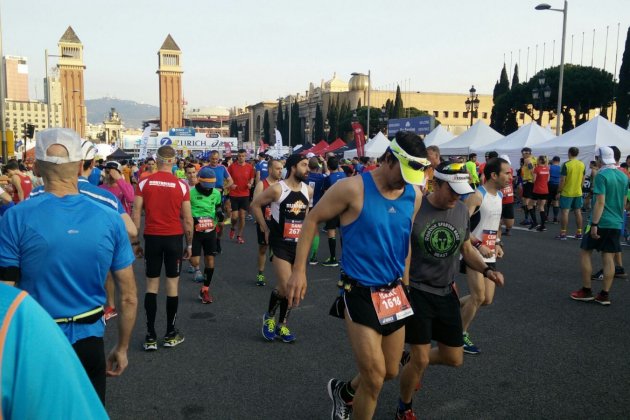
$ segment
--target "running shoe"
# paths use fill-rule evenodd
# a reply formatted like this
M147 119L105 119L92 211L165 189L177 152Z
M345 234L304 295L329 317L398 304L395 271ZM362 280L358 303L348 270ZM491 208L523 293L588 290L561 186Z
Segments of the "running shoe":
M559 222L560 221L556 218L554 218L552 222L554 224L558 224Z
M316 257L311 257L309 260L309 264L312 265L317 265L319 262Z
M171 332L164 336L164 341L163 346L166 347L174 347L180 344L185 341L183 334L182 334L177 330L175 330Z
M116 309L110 306L105 306L104 311L104 316L105 322L119 315L116 310Z
M607 294L604 295L601 291L600 293L598 293L594 299L594 301L602 305L607 306L611 304L611 303L609 299L609 295Z
M190 265L189 264L188 273L192 274L195 273L196 269L194 266Z
M204 304L209 304L213 302L212 296L211 296L209 292L209 288L202 287L199 292L199 297L203 305Z
M143 345L144 350L147 351L155 351L159 348L158 347L156 336L151 334L147 334L145 337L145 341Z
M250 214L248 214L245 218L245 220L249 221L253 221L254 219L254 217Z
M617 278L628 278L628 276L625 271L624 267L618 266L616 266L615 269L615 273L614 277Z
M203 282L205 278L203 273L199 270L196 270L196 271L193 277L193 281L199 283Z
M547 231L547 228L545 226L539 225L536 227L536 231L541 232Z
M584 236L580 233L576 233L575 235L575 239L577 240L581 240L583 237Z
M562 233L557 235L556 234L555 239L563 241L566 241L567 239L567 238L566 234L562 234Z
M463 349L464 353L471 354L475 355L480 353L480 351L476 345L472 342L467 332L466 332L464 333L463 334L463 338L464 344Z
M578 290L571 293L570 296L571 299L579 301L592 301L595 299L594 298L591 291L586 291L582 288Z
M397 410L395 418L397 420L416 420L417 418L412 409L409 409L402 412L399 410Z
M323 266L330 267L336 267L339 265L338 261L334 258L330 257L322 263Z
M235 236L235 230L233 227L230 229L229 236L230 240L233 240Z
M591 280L595 280L602 281L603 279L603 269L600 269L599 271L591 275Z
M276 322L274 317L270 317L266 312L263 317L262 334L265 339L269 341L273 341L276 337Z
M239 244L243 244L245 243L244 239L240 236L237 236L237 243Z
M276 332L275 330L276 336L277 336L282 339L283 342L287 343L291 343L295 341L296 337L290 332L289 328L285 325L280 325L276 327Z
M331 420L349 420L351 416L352 412L352 404L347 404L343 399L340 394L341 390L345 384L344 382L338 380L333 378L328 382L327 386L328 394L333 403L332 405Z
M530 225L531 223L532 222L528 219L524 219L526 220L521 221L519 224L523 226Z
M528 230L531 230L529 231L536 229L537 227L537 225L533 223L532 222L528 228Z
M258 286L265 286L266 284L265 274L259 273L258 275L257 273L256 284Z

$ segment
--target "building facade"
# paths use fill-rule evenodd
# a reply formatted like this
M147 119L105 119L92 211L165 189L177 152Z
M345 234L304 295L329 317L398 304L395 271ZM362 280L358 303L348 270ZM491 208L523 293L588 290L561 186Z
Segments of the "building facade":
M169 33L158 53L159 63L159 67L157 72L159 79L160 117L160 125L162 131L167 131L172 128L178 128L182 126L183 118L182 75L183 71L181 65L181 51Z
M28 63L26 57L8 55L3 57L3 65L6 90L6 94L5 99L16 101L29 101L28 78Z

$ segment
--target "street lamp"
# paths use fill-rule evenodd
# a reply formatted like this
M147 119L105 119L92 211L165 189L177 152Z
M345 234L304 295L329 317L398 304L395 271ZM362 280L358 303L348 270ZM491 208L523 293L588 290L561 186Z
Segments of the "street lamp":
M381 109L381 114L379 118L379 121L381 125L381 130L384 134L386 131L388 118L387 117L386 110L385 106L382 106Z
M328 140L328 136L330 129L329 123L328 119L325 119L324 124L324 129L326 140Z
M535 9L538 10L548 10L555 11L563 13L563 25L562 34L561 55L561 59L559 80L558 93L557 116L557 121L556 134L558 137L561 133L561 125L560 120L562 108L563 77L564 73L565 42L566 38L566 29L568 6L568 1L564 0L564 9L557 9L553 8L548 4L543 3L536 6Z
M545 83L545 77L543 76L538 79L539 84L539 88L534 88L532 91L532 96L535 101L539 101L539 113L538 124L542 126L542 117L544 110L544 104L547 102L551 95L551 89L549 85Z
M310 139L310 130L311 132L308 116L307 117L305 121L305 130L304 128L305 134L305 144L307 141L312 143L312 139Z
M470 126L474 125L473 124L473 118L476 114L479 107L480 101L477 94L476 95L476 90L473 85L469 91L469 96L465 102L466 110L470 115Z

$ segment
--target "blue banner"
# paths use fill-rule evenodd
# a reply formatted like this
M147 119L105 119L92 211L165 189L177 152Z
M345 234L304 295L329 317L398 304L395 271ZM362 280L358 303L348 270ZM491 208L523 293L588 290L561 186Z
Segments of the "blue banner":
M398 131L409 131L419 135L425 135L430 133L435 126L434 117L430 116L422 116L418 117L397 119L390 119L388 122L388 137L394 137Z
M169 136L187 136L194 137L196 134L195 129L192 127L183 127L181 128L173 128L169 129Z

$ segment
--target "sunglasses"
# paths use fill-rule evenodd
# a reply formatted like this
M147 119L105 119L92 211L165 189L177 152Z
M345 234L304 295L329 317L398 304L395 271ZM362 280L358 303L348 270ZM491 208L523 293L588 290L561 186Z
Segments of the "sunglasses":
M431 166L430 162L424 158L419 158L407 155L402 152L395 150L390 147L388 150L403 164L409 167L414 170L424 171L426 169Z
M449 175L466 172L465 169L465 164L461 163L452 163L439 170L443 173Z

